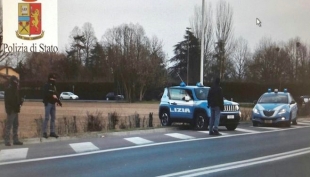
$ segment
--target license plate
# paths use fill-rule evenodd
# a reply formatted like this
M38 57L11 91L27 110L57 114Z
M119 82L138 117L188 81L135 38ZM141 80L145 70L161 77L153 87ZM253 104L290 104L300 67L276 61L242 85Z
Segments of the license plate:
M265 120L264 123L272 123L272 120Z
M234 119L234 115L227 115L227 119Z

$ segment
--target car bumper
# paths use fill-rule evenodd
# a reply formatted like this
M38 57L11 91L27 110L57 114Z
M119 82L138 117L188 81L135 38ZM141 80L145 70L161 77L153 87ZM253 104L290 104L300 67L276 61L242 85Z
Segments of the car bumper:
M228 112L222 112L220 118L220 124L221 126L229 124L238 124L240 120L240 116L241 116L239 112L232 112L234 113Z
M289 121L289 115L284 115L282 116L271 117L259 116L252 116L252 122L254 122L262 124L278 124L283 123Z

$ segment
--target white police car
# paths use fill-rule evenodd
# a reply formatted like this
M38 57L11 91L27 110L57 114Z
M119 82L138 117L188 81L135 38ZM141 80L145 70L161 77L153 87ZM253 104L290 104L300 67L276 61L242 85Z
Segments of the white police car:
M279 124L283 124L288 127L290 127L292 122L295 126L297 123L297 113L298 109L296 101L294 99L290 93L285 88L283 92L279 92L276 88L272 93L271 89L268 89L268 92L264 93L259 99L254 107L252 111L252 120L253 126L257 126L260 124L267 124L272 125Z

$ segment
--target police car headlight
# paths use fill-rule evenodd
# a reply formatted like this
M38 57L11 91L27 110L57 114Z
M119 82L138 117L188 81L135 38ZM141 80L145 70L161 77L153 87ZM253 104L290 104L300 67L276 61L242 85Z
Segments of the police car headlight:
M239 105L236 105L235 107L237 112L238 111L239 111L240 108Z
M255 108L253 108L253 113L258 114L259 114L258 110Z
M282 114L286 113L286 109L281 109L278 114Z

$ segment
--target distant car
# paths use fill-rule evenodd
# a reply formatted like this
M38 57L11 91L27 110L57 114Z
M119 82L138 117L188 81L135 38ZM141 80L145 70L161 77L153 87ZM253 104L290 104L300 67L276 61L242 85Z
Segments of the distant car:
M109 92L105 97L106 100L124 100L124 95L118 94L113 93L115 92Z
M60 95L60 99L79 99L79 97L73 93L71 92L62 92Z
M276 88L273 93L270 88L266 93L262 94L258 101L257 102L255 101L256 105L254 107L252 111L252 120L253 126L257 126L260 124L268 124L270 125L283 124L288 127L290 127L292 122L295 126L297 123L297 113L298 109L297 104L292 95L285 88L283 92L279 92Z
M305 96L300 96L297 102L298 102L298 115L302 116L306 116L310 114L310 95L303 95Z
M4 91L0 91L0 99L4 99L4 95L5 95Z

